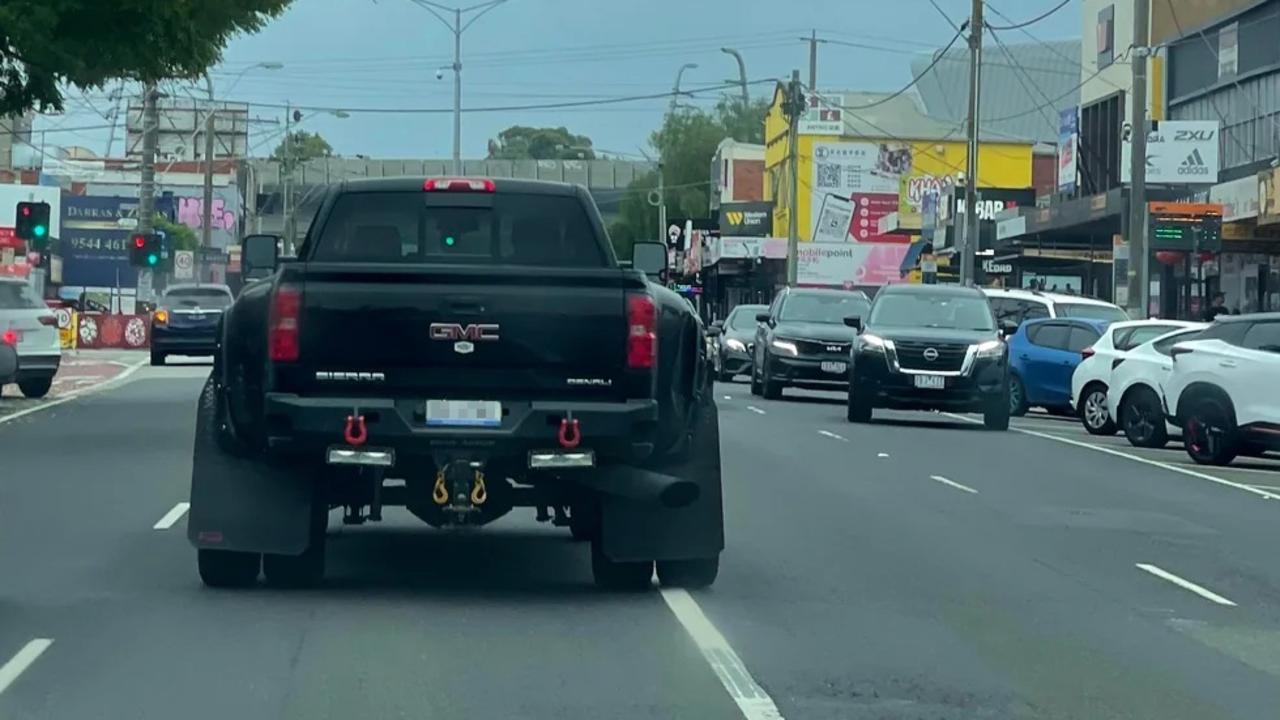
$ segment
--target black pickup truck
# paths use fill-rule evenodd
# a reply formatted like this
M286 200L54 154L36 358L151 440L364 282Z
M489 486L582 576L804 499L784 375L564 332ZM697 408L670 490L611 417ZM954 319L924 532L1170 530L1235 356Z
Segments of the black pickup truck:
M650 280L666 268L665 246L640 242L630 263L617 261L595 206L583 187L503 178L353 180L330 186L295 258L281 258L276 236L249 236L244 242L245 276L258 275L224 313L214 368L199 400L188 530L203 581L210 586L249 586L262 572L270 584L309 585L323 578L326 529L331 511L341 507L347 525L380 520L385 506L402 506L432 527L486 525L517 507L537 508L537 519L568 527L576 539L591 540L593 577L605 589L644 589L655 572L664 585L695 587L715 582L723 540L718 418L705 340L708 330L680 296Z

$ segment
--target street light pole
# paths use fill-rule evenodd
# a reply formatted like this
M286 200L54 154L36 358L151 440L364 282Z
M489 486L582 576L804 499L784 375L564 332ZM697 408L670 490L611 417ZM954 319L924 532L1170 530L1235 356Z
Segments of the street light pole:
M463 33L483 15L510 0L490 0L465 7L452 7L429 0L411 0L416 4L425 9L444 24L454 36L454 60L451 67L454 73L454 101L453 118L454 122L453 153L454 174L461 176L463 172L461 154L461 38ZM464 23L463 17L471 13L476 13Z
M748 89L748 84L744 60L740 52L733 48L721 48L721 51L732 56L736 60L739 71L739 82L741 86L742 101L745 107L750 104L750 99Z
M680 86L683 74L686 70L695 69L699 67L696 63L685 63L678 71L675 80L669 111L672 115L676 111L680 92Z

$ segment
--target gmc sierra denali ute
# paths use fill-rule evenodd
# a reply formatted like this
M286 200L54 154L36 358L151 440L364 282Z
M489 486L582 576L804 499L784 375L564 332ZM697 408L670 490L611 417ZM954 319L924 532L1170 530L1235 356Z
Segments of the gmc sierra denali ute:
M631 263L618 262L591 197L580 186L510 179L421 178L353 180L330 186L295 258L279 258L279 237L261 235L244 238L245 276L257 274L223 315L214 367L199 399L188 536L197 549L199 574L209 586L247 586L263 574L268 583L286 586L312 585L323 578L326 530L331 512L342 507L344 524L379 521L386 506L401 506L432 527L485 526L519 506L537 508L538 519L569 527L575 538L590 541L594 580L603 588L637 590L651 586L654 569L662 585L696 587L714 583L723 544L718 418L704 326L680 296L649 279L665 270L666 250L661 244L638 243Z

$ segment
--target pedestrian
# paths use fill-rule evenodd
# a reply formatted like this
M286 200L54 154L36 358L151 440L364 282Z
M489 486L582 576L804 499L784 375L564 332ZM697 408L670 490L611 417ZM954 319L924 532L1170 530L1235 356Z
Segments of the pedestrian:
M1214 293L1211 306L1206 309L1203 316L1204 321L1211 322L1215 320L1217 316L1229 314L1229 311L1225 304L1225 296L1222 292Z

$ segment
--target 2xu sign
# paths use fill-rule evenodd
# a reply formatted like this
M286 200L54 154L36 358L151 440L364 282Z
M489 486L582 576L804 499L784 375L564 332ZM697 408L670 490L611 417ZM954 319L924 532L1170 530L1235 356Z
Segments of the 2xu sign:
M1212 184L1217 182L1220 169L1220 134L1218 121L1161 121L1147 136L1146 182L1156 184L1181 185ZM1132 127L1126 124L1122 140L1121 177L1123 183L1131 183Z

